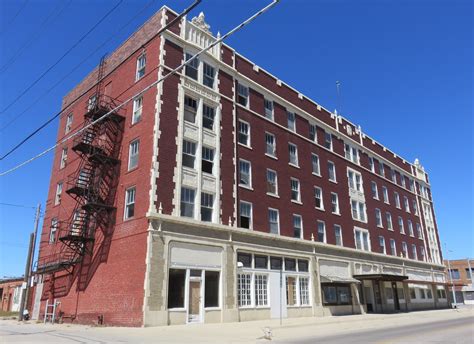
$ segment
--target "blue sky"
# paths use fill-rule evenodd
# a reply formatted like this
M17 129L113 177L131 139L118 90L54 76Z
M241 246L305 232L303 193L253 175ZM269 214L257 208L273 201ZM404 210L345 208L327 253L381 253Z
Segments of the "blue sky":
M346 0L300 1L285 0L226 42L253 61L328 109L336 108L336 79L342 82L339 113L362 127L363 131L409 161L419 158L430 175L441 241L450 249L449 258L463 258L474 255L473 218L473 29L473 6L470 0L358 1ZM66 0L29 0L20 12L24 0L0 2L0 112L84 34L118 1ZM124 0L119 7L89 36L23 97L0 116L0 154L4 152L59 110L62 97L98 63L102 55L113 50L165 3L160 1ZM23 274L29 234L33 227L34 209L13 207L0 204L0 277ZM48 155L11 174L0 178L0 203L18 204L33 207L46 201L52 155ZM204 1L193 13L193 17L203 10L213 32L225 32L264 5L266 1ZM54 144L58 125L54 122L11 156L0 162L1 172ZM46 96L41 95L112 35L112 40L86 61ZM193 1L166 1L169 6L179 12ZM18 114L35 102L39 96L39 101L19 119L4 128ZM115 35L116 31L136 15L132 23Z

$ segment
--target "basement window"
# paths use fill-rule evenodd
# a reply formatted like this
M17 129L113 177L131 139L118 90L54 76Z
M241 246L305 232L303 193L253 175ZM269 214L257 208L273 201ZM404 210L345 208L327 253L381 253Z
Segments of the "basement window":
M185 283L186 275L186 270L178 269L170 269L169 272L168 300L168 309L177 308L184 308Z
M205 307L219 307L219 271L205 271Z

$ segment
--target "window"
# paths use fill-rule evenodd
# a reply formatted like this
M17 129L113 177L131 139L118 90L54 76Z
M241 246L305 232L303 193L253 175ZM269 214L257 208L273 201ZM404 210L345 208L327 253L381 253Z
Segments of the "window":
M288 144L289 152L289 163L295 166L298 166L298 159L297 146L291 143Z
M375 210L375 214L376 222L377 227L383 228L382 217L381 218L381 213L380 209L376 208Z
M396 248L396 243L394 239L390 239L390 243L391 255L395 256L397 255Z
M133 109L132 120L132 124L138 123L141 119L142 115L143 103L143 96L138 96L140 97L135 98L133 102Z
M130 143L129 148L129 150L128 171L132 170L138 166L139 152L139 146L140 142L139 140L135 140Z
M326 235L325 222L323 221L318 220L317 223L317 238L318 242L326 243Z
M402 217L399 216L398 219L398 224L400 233L405 234L404 225L404 223Z
M418 209L416 200L414 199L412 200L412 204L413 210L415 215L419 215L418 213Z
M240 202L240 218L239 216L240 222L240 227L243 228L251 229L252 227L252 204L247 202L241 201Z
M237 285L238 303L239 307L251 306L251 281L252 275L249 273L242 273L237 275Z
M298 271L301 272L308 272L308 262L307 260L303 260L299 259L298 262Z
M399 194L396 192L394 192L395 204L398 209L401 209L400 200Z
M191 123L195 123L197 111L197 101L189 96L185 96L184 101L184 120Z
M55 242L56 240L56 235L58 227L58 222L57 218L53 218L51 221L50 233L49 238L49 243L51 244Z
M292 177L290 182L291 184L291 200L293 201L300 202L300 185L299 180L293 178Z
M369 167L370 171L375 173L374 157L373 159L373 157L369 157L368 159Z
M391 172L391 178L394 183L398 182L397 181L396 175L396 171L392 169Z
M387 212L386 213L387 229L389 230L393 230L393 226L391 213Z
M281 270L282 268L282 258L280 257L270 257L270 268L273 270Z
M136 81L137 81L142 78L145 74L146 60L146 56L147 55L143 54L137 59L136 77Z
M269 225L270 227L270 233L277 234L279 234L279 214L278 210L270 208L268 210Z
M357 229L355 229L355 239L356 249L368 251L370 251L370 247L369 234L367 230Z
M237 89L237 102L242 105L246 107L248 106L249 90L249 88L239 83L238 82Z
M250 254L238 252L237 257L237 261L243 264L241 266L251 268L252 266L252 255Z
M133 218L135 213L135 199L136 189L135 187L131 187L126 190L125 195L125 208L124 219L126 219Z
M60 162L60 169L64 168L65 167L67 162L68 148L63 148L62 150Z
M383 236L379 236L379 240L380 252L384 254L386 254L385 240Z
M425 250L423 246L420 246L421 260L426 262L426 255Z
M317 126L313 124L309 124L309 137L311 141L316 142L317 142Z
M386 186L382 186L383 195L383 199L385 203L389 204L389 200L387 187Z
M169 276L168 281L169 279L168 292L168 309L179 308L184 308L185 290L186 270L182 269L169 269Z
M333 228L334 228L335 242L337 246L343 246L342 237L342 230L340 225L335 224Z
M330 161L328 161L328 172L329 180L333 182L336 182L336 172L334 163Z
M322 193L322 189L320 187L316 187L314 188L315 198L315 206L317 209L324 210L323 197Z
M417 254L417 249L415 244L412 244L412 259L418 260L416 259L418 259Z
M414 192L414 188L415 186L414 181L413 179L409 179L409 187L410 191Z
M297 294L296 277L294 276L286 276L286 294L287 304L288 306L292 306L297 305Z
M296 238L302 238L302 219L300 215L293 215L293 236Z
M314 154L313 153L311 157L312 167L312 173L316 175L320 176L320 164L318 155Z
M201 220L204 221L208 222L212 222L213 216L213 210L214 196L215 195L202 192L201 195Z
M97 94L93 94L93 95L89 97L88 102L87 111L89 111L93 109L97 106Z
M355 171L349 169L348 172L348 176L349 188L353 190L355 190L359 192L363 192L362 183L362 179L361 174Z
M267 170L267 193L273 195L278 195L278 189L277 174L275 171L268 169Z
M70 114L66 117L65 132L65 134L69 133L72 128L73 119L73 115L72 113Z
M255 304L257 307L260 306L267 306L268 304L268 291L267 282L268 276L263 274L255 274Z
M413 225L411 220L407 220L408 225L408 229L409 235L413 237L414 236L414 232ZM401 217L399 217L399 222L401 219ZM403 226L403 221L402 224Z
M352 215L353 219L362 222L366 222L365 205L365 203L354 200L351 200Z
M466 276L467 279L471 279L472 273L474 271L473 268L465 268ZM423 249L422 252L423 254Z
M255 268L266 269L268 269L268 257L266 256L261 256L255 255L254 258Z
M275 137L274 135L269 133L265 133L266 149L266 154L271 156L274 157L276 156L276 142Z
M385 177L385 173L384 166L383 162L379 162L379 174L384 177Z
M238 142L243 145L248 146L250 146L250 127L248 123L247 122L239 121L239 131Z
M202 146L202 162L201 166L202 172L208 173L211 174L213 173L213 167L214 153L214 149Z
M195 191L196 190L183 187L181 189L181 216L186 217L194 218L194 213L195 195Z
M408 251L407 244L406 242L402 242L402 253L403 257L408 258Z
M271 120L273 121L274 116L274 112L273 101L266 99L264 99L264 103L265 115L266 118Z
M309 278L300 276L299 279L300 300L300 305L302 306L311 304L309 302Z
M215 69L207 63L203 62L203 84L211 88L215 88L214 87Z
M344 145L345 149L345 158L351 161L356 164L359 164L359 160L358 149L348 144L346 144Z
M250 162L243 160L239 160L239 185L251 188L251 167Z
M401 183L402 187L406 188L406 183L405 176L403 175L401 175Z
M409 213L410 213L410 207L408 199L405 195L404 197L404 201L405 211Z
M443 286L437 286L437 294L438 298L442 299L446 299L446 292Z
M196 143L185 140L183 140L183 148L182 161L182 165L191 168L195 169L195 163L196 147Z
M450 279L457 280L461 279L460 278L460 273L458 269L450 269L449 271Z
M326 305L351 305L351 295L350 286L346 285L338 284L334 284L322 284L323 304Z
M287 112L287 126L290 130L295 132L296 130L296 122L295 113L291 112Z
M205 271L205 294L204 307L219 307L219 271Z
M57 205L61 203L61 199L63 183L61 182L60 181L57 185L55 197L55 201L54 204Z
M421 229L421 225L418 223L416 223L416 228L417 236L419 239L423 239L423 234Z
M186 64L185 69L185 75L195 80L198 80L198 72L199 60L200 59L196 58ZM186 52L186 61L190 60L190 59L194 56Z
M325 137L324 135L325 140L324 145L326 148L332 151L333 148L332 135L331 133L325 132Z
M331 193L331 209L333 214L340 214L339 203L338 198L338 194L336 193Z
M378 192L378 188L376 183L377 182L373 181L371 183L371 189L373 198L378 200L379 198Z

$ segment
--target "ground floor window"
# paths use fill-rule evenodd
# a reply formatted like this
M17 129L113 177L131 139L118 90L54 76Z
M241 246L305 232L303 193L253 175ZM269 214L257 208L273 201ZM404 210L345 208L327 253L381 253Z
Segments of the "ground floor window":
M304 306L310 304L309 297L309 278L302 276L286 276L286 298L288 306Z
M446 299L446 291L444 287L442 286L437 286L437 297L440 299Z
M248 273L240 273L242 274L238 274L237 282L238 298L238 303L240 307L247 306L251 306L251 284L252 274Z
M431 300L433 297L431 287L430 285L426 285L420 284L421 285L415 284L409 284L410 296L411 300Z
M328 305L347 305L351 304L351 294L350 285L334 284L322 284L323 298L323 304Z
M219 271L205 271L205 307L219 307Z
M185 290L186 270L182 269L170 269L169 272L168 298L168 309L175 308L184 308Z
M264 306L268 305L268 292L267 279L268 281L267 275L263 275L257 274L255 276L255 302L256 306Z

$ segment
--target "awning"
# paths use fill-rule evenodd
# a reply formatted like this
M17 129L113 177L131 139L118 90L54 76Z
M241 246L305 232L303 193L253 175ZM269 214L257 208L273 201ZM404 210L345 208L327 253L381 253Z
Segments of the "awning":
M352 276L356 279L361 280L371 280L390 281L403 281L408 279L408 276L391 274L362 274L360 275L356 275Z
M348 283L346 284L353 283L362 283L358 280L350 277L328 276L330 275L321 275L320 277L321 283Z

